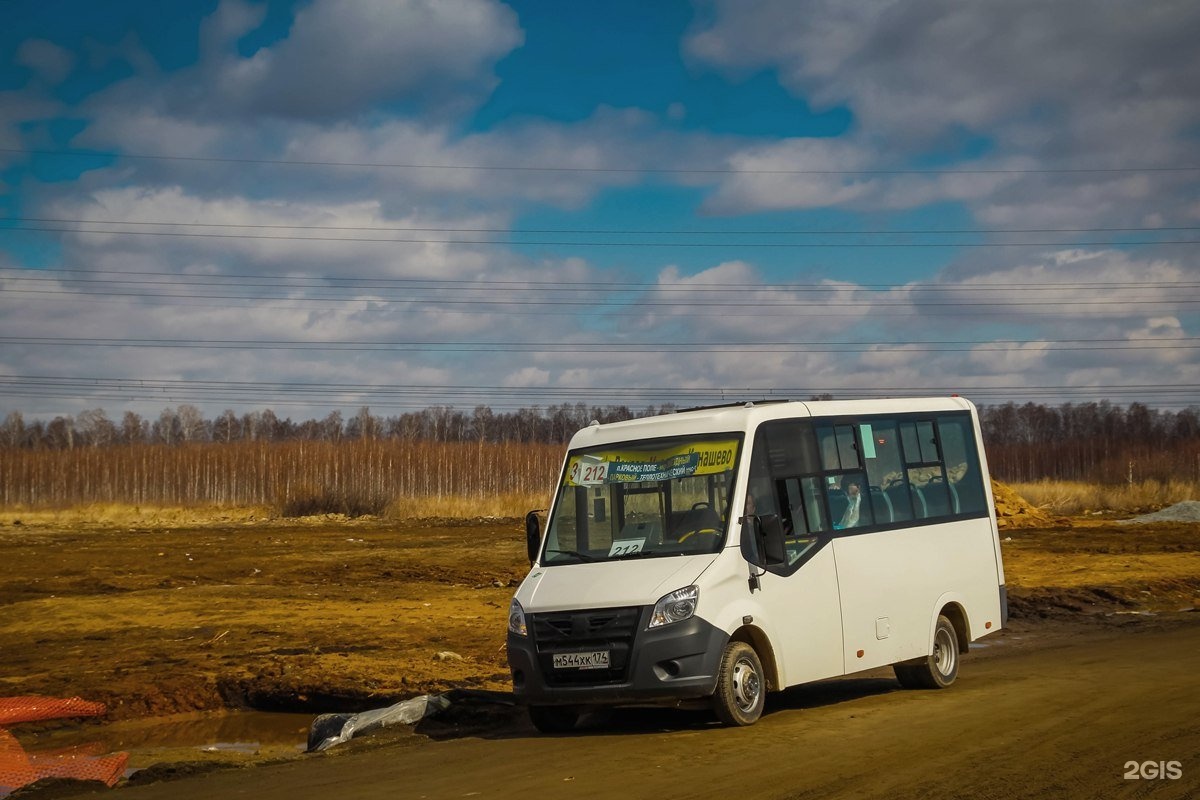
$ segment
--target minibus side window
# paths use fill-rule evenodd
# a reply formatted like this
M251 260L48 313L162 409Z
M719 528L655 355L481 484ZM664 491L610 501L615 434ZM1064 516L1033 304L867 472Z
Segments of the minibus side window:
M822 425L817 427L817 435L823 469L828 472L850 471L861 467L853 426L849 425Z
M948 516L954 513L941 457L938 437L933 421L929 420L903 421L900 426L903 451L914 514L917 519Z
M900 445L899 429L895 420L877 420L859 425L864 441L864 451L871 503L878 525L913 520L912 502L906 480Z
M939 436L942 447L946 472L954 514L973 515L986 511L986 496L982 484L976 451L973 427L969 418L961 416L938 417L937 423Z

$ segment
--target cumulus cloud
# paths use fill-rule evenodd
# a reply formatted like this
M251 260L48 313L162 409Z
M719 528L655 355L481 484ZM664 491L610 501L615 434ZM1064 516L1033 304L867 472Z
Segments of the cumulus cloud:
M729 0L708 2L708 22L691 33L685 47L694 60L733 73L775 69L783 84L818 107L846 106L854 113L856 149L830 152L830 170L899 170L931 152L953 150L956 141L976 138L976 153L943 166L999 172L957 177L885 177L865 184L853 179L777 176L778 187L752 175L738 174L723 185L715 201L723 211L812 207L824 193L830 206L901 208L946 200L966 201L985 218L1027 224L1049 209L1062 222L1078 221L1086 208L1094 221L1139 220L1151 213L1178 220L1190 198L1191 175L1148 172L1137 178L1096 173L1002 173L1023 168L1169 168L1194 162L1196 125L1200 125L1200 51L1189 43L1200 24L1200 6L1185 3L1096 5L1086 0L1047 3L1031 0L999 4L927 0L917 2L817 0L799 5L788 0L767 0L750 5ZM779 163L807 164L793 154ZM740 160L752 163L753 150Z
M694 57L721 67L740 69L776 67L786 85L824 105L848 103L867 126L889 135L939 136L956 125L975 131L1016 121L1049 129L1063 120L1081 125L1066 135L1085 133L1082 123L1109 120L1098 134L1106 140L1125 125L1153 119L1177 134L1180 124L1196 118L1195 98L1200 86L1200 53L1188 44L1200 21L1200 9L1191 4L1114 3L1099 7L1087 0L1065 0L1051 4L1030 0L998 4L966 4L945 0L899 3L892 0L818 0L799 5L788 0L766 0L749 7L733 0L711 2L715 22L691 35L686 46Z
M297 119L328 119L359 115L381 103L401 102L436 110L473 102L494 85L493 63L524 41L513 10L493 0L360 0L350 3L320 0L298 10L289 37L245 59L233 54L203 67L208 73L202 102L207 114L217 114L221 108L234 114L271 115ZM237 0L225 0L206 31L210 50L239 35L256 22L256 12Z

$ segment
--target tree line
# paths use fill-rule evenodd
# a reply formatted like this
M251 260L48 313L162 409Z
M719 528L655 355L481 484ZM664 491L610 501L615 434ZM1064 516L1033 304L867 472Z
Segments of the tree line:
M634 410L626 406L591 406L581 403L498 412L483 404L467 412L445 405L386 417L374 415L367 406L345 419L337 410L322 418L296 422L267 410L239 415L229 410L209 420L192 404L165 409L152 420L127 410L119 420L112 420L101 408L43 421L26 422L20 412L9 413L0 426L0 454L11 478L17 452L52 451L73 455L78 466L80 452L152 447L171 449L253 443L255 453L268 452L262 446L296 443L350 444L354 442L562 446L575 431L595 420L605 423L673 411L672 405ZM1166 412L1137 402L1123 407L1105 401L1051 406L1033 403L980 406L981 425L992 474L1004 481L1030 481L1044 478L1109 483L1128 481L1181 479L1200 481L1200 408ZM336 449L289 449L289 460L305 453L332 459ZM225 462L213 455L203 468L211 472ZM393 457L402 460L407 449L395 447ZM381 487L387 482L381 478L370 482Z
M213 419L206 419L196 406L188 404L166 408L154 419L127 410L119 420L112 420L103 409L86 410L75 416L58 416L48 422L26 422L20 411L9 412L0 428L0 448L67 449L120 445L253 442L373 440L564 444L574 432L595 420L606 423L671 412L675 406L651 406L635 411L626 406L591 406L582 403L523 408L510 412L497 412L482 404L469 413L445 405L386 417L376 416L366 406L347 419L337 410L322 418L296 422L289 418L281 418L269 409L239 415L228 409Z
M1018 406L1012 403L980 408L981 426L992 475L1006 481L1073 480L1107 483L1180 480L1200 482L1200 409L1190 408L1174 412L1154 409L1138 402L1122 407L1104 401L1053 406L1030 403Z

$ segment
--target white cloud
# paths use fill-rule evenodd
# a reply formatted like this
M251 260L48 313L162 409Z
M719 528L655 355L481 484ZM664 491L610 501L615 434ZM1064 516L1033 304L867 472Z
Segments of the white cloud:
M69 75L75 64L75 56L64 48L44 39L30 39L24 41L18 48L16 54L16 62L32 70L42 80L51 85L60 83Z
M913 158L955 151L955 143L975 138L983 154L940 163L947 169L1009 170L1027 168L1170 168L1194 162L1195 132L1200 123L1200 50L1190 43L1200 25L1200 5L1181 3L1115 3L1098 7L1087 0L968 3L940 0L897 3L892 0L821 0L800 4L785 0L767 0L753 4L718 0L709 3L711 23L690 34L685 49L696 60L733 73L774 68L783 84L818 108L845 105L854 113L853 147L829 146L828 169L897 170L910 166ZM1022 174L1002 172L959 176L881 176L869 181L852 177L734 175L714 198L724 214L768 208L809 208L827 204L861 209L914 207L943 200L967 202L982 218L1024 225L1036 222L1126 224L1154 213L1171 225L1194 201L1194 175L1155 171L1134 177L1097 173ZM778 162L796 168L807 162L794 156ZM731 161L749 163L759 150Z
M493 86L492 64L523 41L514 11L493 0L357 0L353 3L319 0L298 10L289 37L245 60L232 54L209 69L206 113L225 107L239 114L263 114L302 119L326 119L359 115L382 103L405 102L436 109L470 103ZM252 21L242 4L226 2L217 13L211 37L218 40L240 34Z
M1196 119L1197 109L1184 110L1200 90L1200 52L1188 45L1200 20L1200 8L1184 3L1117 3L1099 7L1087 0L1064 0L1049 4L1035 0L998 4L929 0L903 4L889 0L820 0L799 5L789 0L765 0L752 6L732 0L715 0L713 25L693 33L686 44L691 56L726 69L778 68L784 84L824 105L849 103L867 127L888 135L939 136L955 125L978 131L1018 119L1051 128L1056 122L1101 119L1142 122L1176 113Z

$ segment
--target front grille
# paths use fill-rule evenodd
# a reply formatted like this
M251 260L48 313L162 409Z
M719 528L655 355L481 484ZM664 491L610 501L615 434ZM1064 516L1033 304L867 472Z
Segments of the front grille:
M573 685L592 685L623 682L627 679L631 652L642 614L641 607L628 607L529 614L528 618L540 665L547 684L552 686ZM553 664L554 653L607 650L610 654L610 664L608 669L554 669Z

